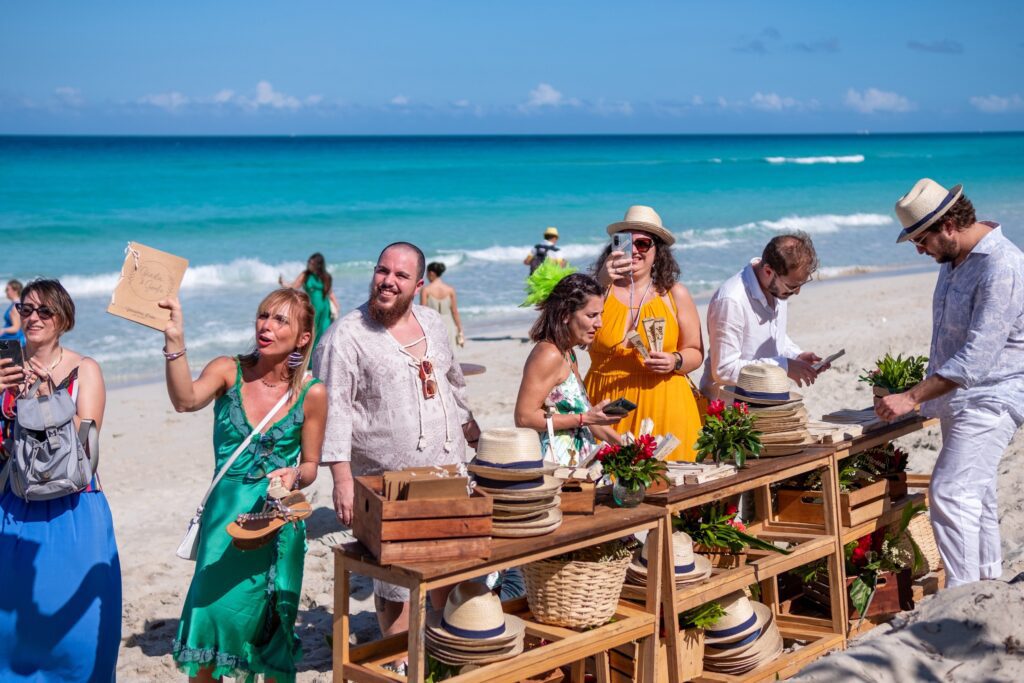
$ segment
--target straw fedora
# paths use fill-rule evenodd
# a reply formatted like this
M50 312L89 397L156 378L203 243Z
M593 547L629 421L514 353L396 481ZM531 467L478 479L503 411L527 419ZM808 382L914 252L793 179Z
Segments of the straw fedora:
M533 500L550 497L557 494L562 484L561 480L547 475L536 476L527 480L508 481L504 480L487 478L477 475L475 478L479 489L491 495L496 500L520 501Z
M500 598L482 583L468 581L459 584L451 591L441 614L432 614L427 622L426 630L436 642L456 643L461 647L474 646L492 649L522 639L525 632L525 625L521 618L503 612Z
M790 380L785 370L776 365L764 364L753 364L742 367L736 385L721 389L721 396L754 405L760 404L767 405L780 405L802 400L802 394L790 390Z
M562 520L562 511L558 508L552 508L534 514L531 518L515 520L510 520L499 518L492 519L492 528L509 529L515 528L522 529L542 529L558 523Z
M949 190L929 178L923 178L917 182L909 192L899 199L895 205L895 212L904 228L898 237L897 242L901 243L913 238L922 233L941 219L962 195L963 186L959 184Z
M737 650L743 645L752 643L761 632L766 623L771 619L772 610L762 603L750 601L743 592L737 591L721 598L719 602L725 613L710 627L705 630L705 648L724 650Z
M692 578L701 578L711 573L711 563L705 556L694 554L691 537L682 530L673 531L672 539L674 575L676 580ZM648 571L647 566L647 560L648 544L651 537L649 535L645 540L643 546L634 556L628 568L636 575L646 577Z
M527 480L534 479L543 474L552 474L557 465L544 461L537 432L531 429L519 428L497 428L484 431L480 434L476 455L468 466L469 471L480 477L493 480Z
M637 230L656 235L668 245L674 244L675 238L671 232L663 226L661 218L653 208L640 205L629 206L623 221L607 225L607 234L612 235L619 232L631 230Z
M550 226L545 229L543 235L546 239L548 237L552 237L559 238L559 233L557 227Z

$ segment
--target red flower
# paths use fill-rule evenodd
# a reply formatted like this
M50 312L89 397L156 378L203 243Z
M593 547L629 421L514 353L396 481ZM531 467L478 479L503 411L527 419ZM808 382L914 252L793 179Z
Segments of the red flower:
M735 515L738 511L738 505L730 503L725 506L725 511L727 515Z
M740 521L735 519L730 519L726 522L741 532L746 532L746 528L744 524Z
M724 412L725 408L725 404L723 400L717 399L710 402L708 408L708 416L720 416Z
M733 408L745 415L749 413L748 407L746 403L739 401L734 401Z
M637 444L642 452L645 456L645 459L650 458L653 454L656 444L655 438L649 434L642 434L637 439Z
M872 535L870 534L858 539L856 546L851 553L851 562L856 566L862 566L867 563L867 552L872 549Z

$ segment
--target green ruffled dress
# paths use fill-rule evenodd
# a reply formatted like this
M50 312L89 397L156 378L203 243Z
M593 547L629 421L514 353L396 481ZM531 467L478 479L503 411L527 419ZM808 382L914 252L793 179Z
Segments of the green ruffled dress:
M306 277L304 283L304 289L310 299L315 312L314 321L314 339L313 343L315 348L324 332L328 329L331 323L331 317L330 300L328 294L325 290L324 282L314 274L310 273Z
M301 590L305 544L305 524L285 525L274 541L258 549L243 551L234 547L225 527L241 513L261 511L269 482L264 475L277 468L296 466L300 457L304 397L315 379L306 385L292 409L261 436L255 437L214 490L203 513L195 573L187 596L172 651L179 669L193 677L201 668L212 667L214 677L228 676L251 683L258 673L284 683L295 681L296 663L301 657L301 645L294 631ZM215 402L214 443L217 471L253 429L243 410L241 397L242 375L239 365L235 385Z

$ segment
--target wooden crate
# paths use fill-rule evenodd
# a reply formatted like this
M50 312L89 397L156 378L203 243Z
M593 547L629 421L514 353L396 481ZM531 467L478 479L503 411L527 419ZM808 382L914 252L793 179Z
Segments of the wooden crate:
M563 483L560 495L560 504L559 508L563 514L581 514L590 515L594 514L596 495L596 484L592 482L575 481L569 480Z
M355 536L381 564L475 558L485 559L490 556L490 537L492 526L492 498L475 488L471 497L455 499L423 499L408 501L387 501L382 496L382 476L355 477L352 530Z
M704 546L700 544L695 544L693 548L694 553L705 556L711 563L712 567L719 569L730 569L746 565L747 555L746 551L738 552L733 552L726 548L712 548Z
M894 502L900 500L906 496L908 492L907 472L899 472L901 473L883 475L885 479L889 482L888 491L889 500Z
M914 609L913 581L910 569L899 572L883 572L879 574L875 594L868 608L866 616L869 618ZM829 586L826 581L818 579L805 585L805 596L817 604L825 606L829 606ZM851 620L858 620L860 615L848 599L848 613ZM846 579L847 590L856 577Z
M840 514L844 527L852 527L882 516L890 508L890 500L887 495L889 482L883 479L860 489L840 494ZM816 524L821 525L824 521L821 492L781 488L777 492L777 514L779 521Z

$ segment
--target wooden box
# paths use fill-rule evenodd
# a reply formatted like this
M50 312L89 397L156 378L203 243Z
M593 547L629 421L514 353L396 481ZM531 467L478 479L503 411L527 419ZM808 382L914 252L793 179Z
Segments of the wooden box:
M882 516L889 508L890 500L887 495L889 482L883 479L856 490L840 494L840 515L843 526L852 527ZM816 524L820 525L824 523L821 492L779 488L777 492L777 513L780 521Z
M590 515L594 514L596 494L596 483L574 480L568 480L563 483L560 495L560 509L563 514L581 514Z
M891 501L897 501L906 496L908 492L907 473L905 472L883 475L885 479L889 482L888 491L888 496Z
M353 524L352 529L355 536L381 564L475 558L486 559L490 556L490 537L492 526L492 498L475 488L471 497L454 499L430 499L389 501L382 498L382 476L367 476L354 478Z
M878 575L875 593L868 607L866 617L876 617L913 609L915 604L913 594L913 581L911 573L909 569L898 572L883 572ZM805 586L805 596L819 605L830 606L828 582L822 579L816 579ZM848 590L855 577L846 580L849 617L852 620L860 618L860 614L849 601Z
M713 567L717 569L730 569L740 567L746 565L747 555L746 551L736 552L731 551L729 548L707 547L700 544L694 544L693 549L694 553L707 557Z

